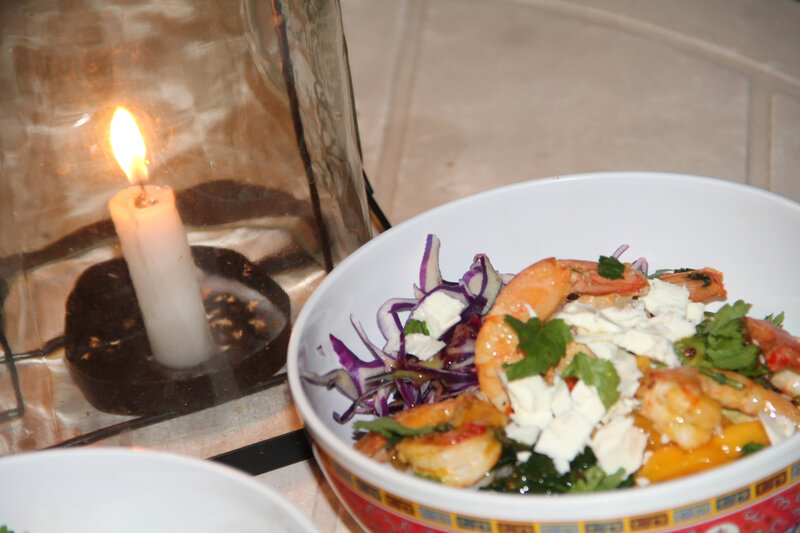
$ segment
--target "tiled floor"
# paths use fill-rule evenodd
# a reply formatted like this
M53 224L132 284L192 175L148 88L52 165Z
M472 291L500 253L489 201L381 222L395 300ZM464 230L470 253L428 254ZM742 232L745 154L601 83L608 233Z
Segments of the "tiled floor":
M341 0L366 169L381 205L394 224L450 200L506 184L555 175L604 170L656 170L712 176L763 187L800 202L800 2L793 0L673 0L666 2L635 0ZM312 462L303 462L258 477L262 482L281 491L313 519L323 533L359 532Z
M366 170L381 204L394 224L449 200L509 183L555 175L604 170L656 170L712 176L759 186L800 201L800 3L790 0L735 0L651 2L628 0L342 0Z

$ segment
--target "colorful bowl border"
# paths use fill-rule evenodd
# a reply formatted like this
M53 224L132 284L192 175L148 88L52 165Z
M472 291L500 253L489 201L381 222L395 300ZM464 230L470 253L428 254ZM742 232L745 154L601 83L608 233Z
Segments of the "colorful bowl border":
M314 443L313 449L316 459L329 483L348 510L367 531L399 531L417 533L452 533L475 532L500 533L651 533L669 531L713 531L717 533L739 533L759 531L781 533L800 533L800 461L747 486L711 499L682 508L666 510L643 516L585 522L556 522L544 524L523 523L466 516L432 507L423 506L385 491L363 480L344 467Z

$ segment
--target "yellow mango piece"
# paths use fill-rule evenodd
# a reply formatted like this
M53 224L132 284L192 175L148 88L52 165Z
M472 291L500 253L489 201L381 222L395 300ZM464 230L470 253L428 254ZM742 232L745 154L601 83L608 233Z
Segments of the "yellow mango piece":
M645 478L652 483L663 481L706 470L734 460L742 455L742 447L749 443L769 445L769 440L760 421L750 421L727 426L720 435L716 435L707 443L693 450L684 450L674 443L663 446L653 451L649 459L637 473L637 477Z

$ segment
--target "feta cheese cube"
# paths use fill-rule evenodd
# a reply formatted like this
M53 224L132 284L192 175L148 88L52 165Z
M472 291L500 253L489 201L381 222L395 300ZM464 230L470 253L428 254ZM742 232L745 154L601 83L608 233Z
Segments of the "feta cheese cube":
M639 469L643 463L644 454L647 443L647 435L643 430L635 426L632 416L616 417L606 424L597 429L591 439L590 447L597 458L598 466L608 475L612 475L622 468L626 477Z
M572 302L567 304L559 311L555 317L563 320L569 326L577 329L578 334L585 333L591 334L614 333L620 332L622 328L619 325L605 317L592 306L578 302Z
M405 343L406 353L413 355L423 360L429 360L446 346L446 344L431 337L420 333L405 335Z
M672 312L685 317L686 306L689 301L689 291L685 287L655 279L650 280L650 288L647 294L639 299L644 302L645 308L650 314L657 315Z
M687 320L677 314L671 312L655 316L648 322L648 327L658 332L672 342L691 336L696 332L696 326Z
M579 412L587 418L594 426L599 422L605 413L606 409L597 391L596 387L588 385L582 380L578 380L575 384L571 392L572 404L572 409Z
M604 308L599 311L602 316L624 328L628 328L635 327L641 324L646 323L649 318L645 310L644 303L638 300L632 300L629 304L621 307L615 306Z
M562 474L569 472L569 462L577 456L586 447L595 424L579 411L572 409L555 418L541 434L534 448L536 452L546 455L552 459L556 469Z
M705 312L706 306L701 302L691 302L691 301L687 303L685 316L687 321L691 322L695 326L705 319Z
M431 293L421 300L417 307L411 314L412 319L421 321L425 323L431 337L437 339L451 327L460 321L461 314L467 305L463 302L448 295L443 291L439 290Z
M680 362L678 357L675 352L673 344L667 339L653 331L648 331L644 329L632 329L615 338L616 343L621 347L637 355L646 356L661 362L670 367L674 367L679 366Z

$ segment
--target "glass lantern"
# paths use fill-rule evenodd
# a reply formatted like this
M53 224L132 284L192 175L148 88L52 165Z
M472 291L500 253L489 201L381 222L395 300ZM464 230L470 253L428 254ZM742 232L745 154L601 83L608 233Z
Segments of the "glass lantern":
M374 231L360 156L346 51L338 0L51 0L0 3L0 251L0 455L77 443L145 444L176 443L180 449L239 431L255 435L249 428L286 407L287 391L259 399L281 383L291 325L309 294L338 262L372 237ZM202 456L223 451L227 444L216 443L195 451ZM242 405L251 413L241 422Z

